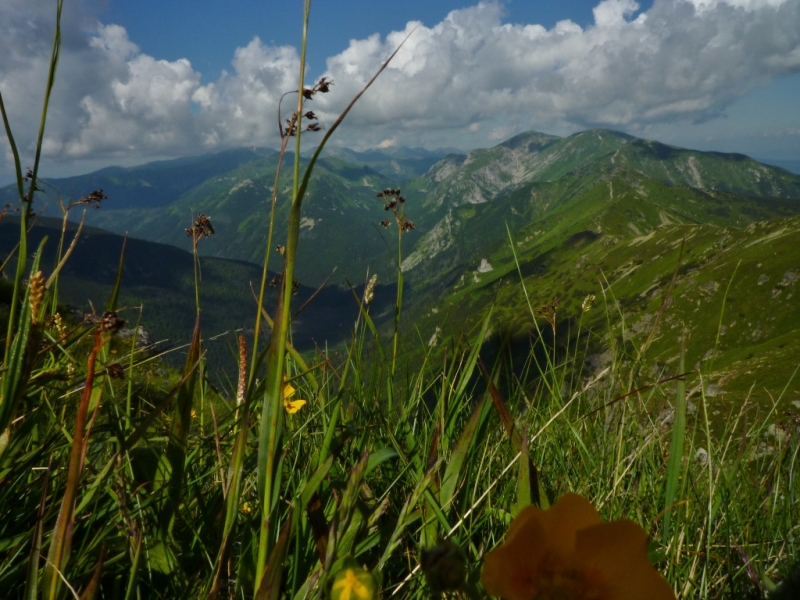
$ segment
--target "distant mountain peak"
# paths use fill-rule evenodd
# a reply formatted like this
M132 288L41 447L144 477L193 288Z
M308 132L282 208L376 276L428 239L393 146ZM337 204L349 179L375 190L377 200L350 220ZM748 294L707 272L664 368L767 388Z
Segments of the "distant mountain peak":
M511 149L525 148L529 152L541 149L561 139L560 137L535 131L527 131L519 134L497 145Z

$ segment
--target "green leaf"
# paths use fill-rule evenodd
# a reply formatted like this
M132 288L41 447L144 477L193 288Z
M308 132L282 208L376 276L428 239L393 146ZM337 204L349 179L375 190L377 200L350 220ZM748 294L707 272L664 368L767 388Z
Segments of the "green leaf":
M664 519L664 545L668 545L671 534L673 509L677 496L679 480L681 476L686 424L686 388L684 378L679 378L676 393L675 415L669 453L666 476L665 510ZM682 344L678 370L679 375L684 373L685 361L685 339Z
M515 505L513 506L512 513L514 517L524 508L532 504L531 475L531 461L529 460L528 439L527 435L522 435L522 445L520 451L521 454L518 462L517 497Z
M177 560L175 554L168 544L162 541L156 543L146 551L149 568L157 572L167 575L171 574L175 569L177 565Z
M125 250L127 242L127 235L123 240L123 244L120 256L117 273L114 286L106 310L110 312L116 311L118 301L122 278L125 254Z
M286 554L292 535L293 528L291 518L284 523L277 541L271 552L264 572L262 575L261 583L255 596L255 600L278 600L280 597L280 588L283 572Z
M489 397L485 396L483 400L475 406L452 452L442 480L440 492L440 503L445 514L449 513L455 492L460 479L460 473L465 463L480 425L486 417L488 410Z
M171 470L168 486L168 499L161 517L162 527L169 528L176 513L183 493L185 472L186 452L189 431L191 423L191 411L193 406L195 386L197 379L193 373L200 358L201 347L200 338L200 317L198 313L191 342L184 369L184 378L183 382L178 390L169 441L166 450L166 456L170 464Z
M367 464L366 473L369 473L376 468L382 463L386 461L399 456L398 452L394 449L389 447L385 447L370 453Z

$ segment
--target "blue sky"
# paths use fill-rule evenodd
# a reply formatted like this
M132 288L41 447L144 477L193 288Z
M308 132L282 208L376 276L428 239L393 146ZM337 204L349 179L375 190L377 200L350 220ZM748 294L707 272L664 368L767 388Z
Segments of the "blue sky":
M232 49L246 45L257 35L265 42L278 45L296 45L301 31L302 2L297 0L231 0L227 2L216 0L141 0L133 1L108 0L97 5L100 21L123 25L131 37L146 54L169 60L189 58L196 69L213 80L225 69L230 70ZM429 26L441 22L452 11L473 6L478 2L462 0L406 0L387 2L372 0L317 0L312 3L310 26L309 64L318 70L324 67L325 59L346 48L350 40L362 38L376 32L384 36L393 30L402 30L408 21L420 21ZM584 27L593 22L593 9L598 2L582 0L514 0L504 3L505 21L512 23L537 23L551 29L558 21L569 19ZM650 7L653 1L639 2L641 11Z
M323 124L330 121L412 28L417 27L391 66L365 96L337 134L336 143L358 149L394 145L470 148L491 146L530 128L561 135L593 127L607 127L685 147L744 153L763 158L800 160L800 0L564 0L557 2L509 0L482 3L460 0L377 2L373 0L316 0L312 5L308 62L310 79L325 75L335 80L332 93L313 102ZM110 164L130 165L156 159L245 146L276 145L275 109L281 93L295 86L302 7L301 0L136 0L67 0L64 10L64 44L44 150L43 171L51 177L83 172ZM38 111L52 32L54 0L2 0L0 8L0 86L24 160L29 162L35 140ZM0 149L0 182L9 182L10 153Z

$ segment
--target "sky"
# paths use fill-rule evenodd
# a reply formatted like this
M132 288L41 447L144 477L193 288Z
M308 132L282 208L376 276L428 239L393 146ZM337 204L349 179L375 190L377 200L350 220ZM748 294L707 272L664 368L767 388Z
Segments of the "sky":
M323 125L330 124L393 50L408 36L397 56L336 132L334 143L360 150L394 145L468 149L493 146L518 133L532 129L562 136L600 126L683 147L741 153L768 159L800 160L800 0L524 0L471 1L467 0L313 0L306 62L308 85L324 76L335 81L330 93L308 103ZM277 103L283 93L296 88L302 20L302 0L65 0L62 18L62 50L43 145L41 174L54 177L83 173L112 164L128 166L158 159L219 151L233 147L278 146ZM32 163L55 20L55 0L0 0L0 88L24 167ZM12 154L0 136L0 183L10 183L13 173Z

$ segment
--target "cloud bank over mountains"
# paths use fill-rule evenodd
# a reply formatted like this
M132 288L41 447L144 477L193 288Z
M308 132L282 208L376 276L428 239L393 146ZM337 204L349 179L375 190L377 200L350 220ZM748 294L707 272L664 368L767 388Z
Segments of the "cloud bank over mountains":
M657 123L714 119L739 97L776 77L800 73L800 0L658 0L644 13L633 0L603 0L594 9L594 23L584 28L565 20L548 30L540 25L504 24L502 4L491 2L452 12L432 28L412 21L404 30L352 41L347 49L328 59L324 73L316 67L309 80L325 74L336 82L330 94L316 98L310 106L329 124L401 41L415 30L391 65L353 111L337 140L358 147L403 143L474 146L498 140L517 131L535 128L604 126L632 131ZM64 13L62 52L43 149L48 161L105 160L112 162L217 150L232 146L277 144L276 107L282 93L295 87L299 58L297 48L268 46L257 38L234 52L231 69L214 82L205 81L186 59L167 61L143 54L121 26L102 23L70 6ZM52 3L38 0L5 0L0 9L0 87L21 152L29 157L36 134L54 22ZM0 171L10 171L10 154L5 148L0 156Z

